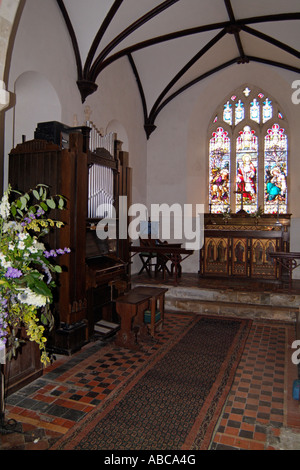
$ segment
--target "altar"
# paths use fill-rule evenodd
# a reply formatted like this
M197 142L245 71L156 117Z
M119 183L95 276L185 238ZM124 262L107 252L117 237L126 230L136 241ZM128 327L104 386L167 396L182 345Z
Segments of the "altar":
M268 280L282 280L288 273L278 265L270 253L279 252L289 252L290 226L290 214L267 214L259 216L250 215L242 212L236 214L205 214L204 221L204 243L200 252L199 267L199 275L205 277L233 277Z

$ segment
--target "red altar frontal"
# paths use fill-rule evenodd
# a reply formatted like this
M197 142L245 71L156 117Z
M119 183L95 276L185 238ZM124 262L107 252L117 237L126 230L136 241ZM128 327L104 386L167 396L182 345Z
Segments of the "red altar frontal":
M282 214L278 215L268 214L257 217L244 213L239 213L226 216L219 214L205 214L204 239L203 247L200 252L199 269L199 274L204 277L237 277L242 278L280 280L285 276L284 270L269 253L278 252L289 252L290 226L290 215Z

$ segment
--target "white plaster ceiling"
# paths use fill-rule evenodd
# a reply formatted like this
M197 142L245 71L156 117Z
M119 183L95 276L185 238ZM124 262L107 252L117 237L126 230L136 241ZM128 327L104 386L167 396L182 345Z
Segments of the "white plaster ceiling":
M149 136L155 125L155 119L160 110L174 97L183 90L205 78L237 63L259 62L271 67L279 67L299 73L300 13L300 0L292 0L130 0L56 0L66 22L72 41L76 59L78 76L73 78L77 81L83 100L97 89L97 81L104 69L117 60L124 56L128 58L138 83L144 110L146 132Z

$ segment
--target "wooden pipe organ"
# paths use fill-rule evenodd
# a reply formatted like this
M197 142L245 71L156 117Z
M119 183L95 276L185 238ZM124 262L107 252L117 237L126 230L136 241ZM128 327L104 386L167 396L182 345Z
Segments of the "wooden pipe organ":
M60 259L65 271L59 276L59 286L54 311L57 321L55 330L49 339L49 347L55 351L65 354L70 354L80 348L93 334L95 315L102 316L103 304L107 313L111 304L113 287L120 281L125 290L128 283L128 240L113 240L101 241L97 238L95 228L98 221L105 217L111 217L114 207L118 219L118 195L126 195L130 203L131 187L131 170L128 164L128 153L121 150L121 144L114 133L102 136L95 132L94 126L88 121L85 126L71 128L55 121L38 124L33 140L19 144L9 153L9 182L14 189L26 191L40 183L50 186L52 194L63 194L67 199L67 209L56 214L54 218L62 220L66 225L49 237L50 248L71 247L71 254Z

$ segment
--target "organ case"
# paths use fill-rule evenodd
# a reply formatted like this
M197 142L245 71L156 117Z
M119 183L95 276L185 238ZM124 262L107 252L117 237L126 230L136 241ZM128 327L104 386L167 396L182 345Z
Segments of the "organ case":
M53 310L56 321L56 326L47 343L50 349L65 354L71 354L82 346L93 334L93 327L96 313L101 316L102 303L107 306L111 303L115 286L127 289L128 277L127 261L130 257L126 251L128 241L109 240L100 247L95 230L97 222L110 213L97 213L97 206L114 203L118 212L118 194L130 196L131 170L128 166L128 153L121 151L121 143L117 141L115 134L109 136L110 151L106 148L91 148L90 125L72 128L56 122L39 124L33 140L17 145L9 154L9 181L12 187L21 191L27 191L41 182L49 186L52 194L61 194L67 198L67 209L50 215L64 222L64 227L51 233L46 243L53 248L69 246L72 254L61 257L59 261L63 265L63 270L58 279L59 284ZM96 166L101 166L103 170L100 180L94 176ZM103 289L108 299L100 298L99 287ZM98 189L94 183L101 184Z

